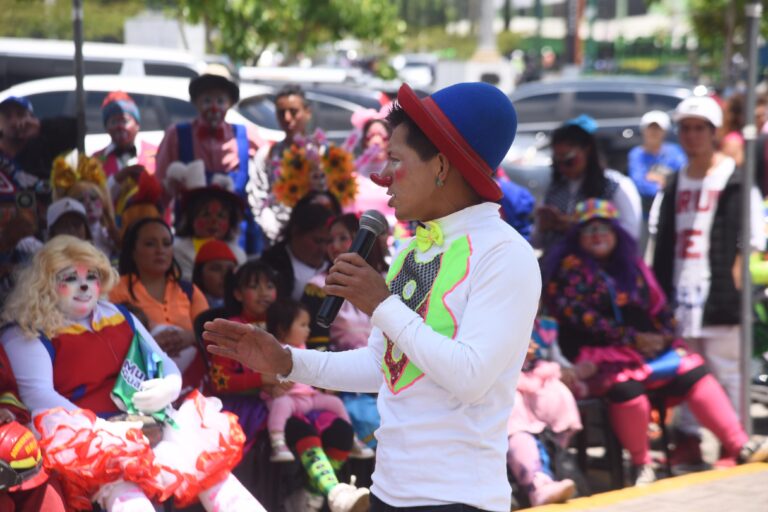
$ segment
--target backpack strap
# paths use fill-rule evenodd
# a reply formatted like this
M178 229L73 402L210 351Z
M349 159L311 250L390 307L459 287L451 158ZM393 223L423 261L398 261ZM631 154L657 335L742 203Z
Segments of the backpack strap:
M247 136L247 130L244 125L232 124L232 126L237 144L239 164L238 170L232 174L234 185L234 192L243 197L248 180L249 152L249 142Z
M136 332L135 322L133 316L127 308L123 305L117 304L113 304L120 312L124 316L130 327L132 334Z
M191 305L193 299L194 287L193 283L189 281L183 280L179 280L178 283L184 293L185 293Z
M56 352L51 340L40 330L38 338L45 348L51 358L51 362L54 362L55 358Z
M192 125L188 122L176 124L176 127L178 143L178 156L179 160L186 164L191 163L194 159L194 152L193 150L194 146L192 134Z

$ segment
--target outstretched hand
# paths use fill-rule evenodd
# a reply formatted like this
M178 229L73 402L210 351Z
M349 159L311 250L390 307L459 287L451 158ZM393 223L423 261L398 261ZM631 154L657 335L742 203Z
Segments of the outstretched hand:
M290 351L282 346L271 334L257 327L222 319L215 319L204 324L203 339L211 344L206 347L210 353L232 359L257 372L268 374L288 375L293 367Z

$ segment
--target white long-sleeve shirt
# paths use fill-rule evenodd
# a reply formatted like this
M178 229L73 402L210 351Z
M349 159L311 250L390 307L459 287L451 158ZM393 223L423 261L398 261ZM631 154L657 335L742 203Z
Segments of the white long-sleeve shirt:
M423 253L415 253L416 263L428 262L446 252L453 242L466 237L470 248L468 260L461 262L463 277L441 297L429 297L429 307L437 300L443 303L458 326L452 337L439 334L406 305L401 296L392 295L378 306L372 316L373 329L366 348L338 353L292 350L293 370L287 379L330 389L363 392L379 392L378 405L382 423L376 433L378 445L372 492L385 503L397 507L437 505L461 503L491 511L509 511L511 493L506 474L506 424L513 402L515 387L528 345L541 290L540 272L531 246L499 217L498 204L486 203L464 209L439 220L445 239L441 247L434 246ZM388 339L394 344L395 358L402 352L424 375L400 389L384 381L383 363Z
M80 408L55 390L53 379L53 367L51 356L39 338L29 338L17 327L12 327L2 332L0 340L7 354L18 385L21 400L32 412L33 417L49 408L60 407L72 411ZM154 351L161 356L165 375L180 375L177 366L157 344L138 319L134 315L133 322L137 332ZM90 331L94 331L92 325L100 324L103 319L119 314L119 310L111 303L99 300L90 319L78 323Z

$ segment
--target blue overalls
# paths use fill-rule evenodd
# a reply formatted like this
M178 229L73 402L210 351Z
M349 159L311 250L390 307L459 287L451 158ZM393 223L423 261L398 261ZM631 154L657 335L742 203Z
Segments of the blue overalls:
M243 220L240 225L240 232L238 243L243 250L249 255L260 254L264 248L264 237L260 226L256 223L252 213L248 207L246 188L248 182L249 144L245 125L231 124L237 141L239 166L235 172L226 173L234 181L234 193L241 197L246 207ZM176 124L180 162L187 164L194 160L194 147L191 122ZM226 171L206 169L206 182L210 184L214 175Z

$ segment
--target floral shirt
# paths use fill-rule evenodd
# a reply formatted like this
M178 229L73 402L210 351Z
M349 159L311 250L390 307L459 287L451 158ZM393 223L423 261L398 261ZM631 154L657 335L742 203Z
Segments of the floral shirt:
M634 343L635 335L639 332L656 332L667 335L674 335L674 316L672 310L666 305L655 315L650 314L651 304L649 289L642 272L638 272L635 291L629 292L619 289L617 281L606 272L589 264L577 255L570 254L564 258L558 271L546 287L544 293L547 309L558 320L560 328L560 345L565 356L573 360L582 346L605 346L630 345Z

